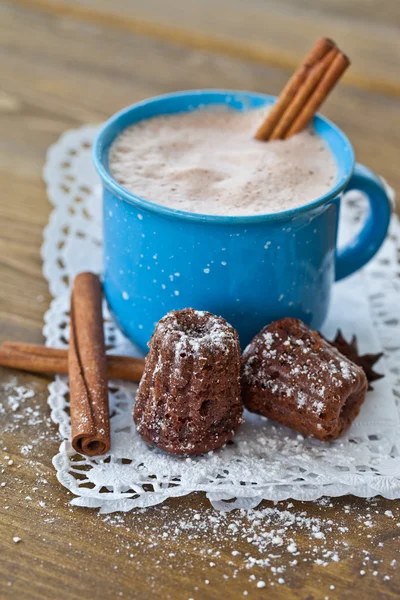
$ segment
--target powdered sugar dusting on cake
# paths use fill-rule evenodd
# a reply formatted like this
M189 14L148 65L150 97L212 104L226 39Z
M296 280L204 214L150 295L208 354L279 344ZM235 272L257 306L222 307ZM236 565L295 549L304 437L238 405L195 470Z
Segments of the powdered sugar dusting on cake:
M267 331L266 331L264 335L263 335L265 343L268 346L266 347L271 347L274 341L274 339L271 333Z
M341 360L340 365L341 373L344 379L351 380L354 376L350 366L350 362L346 360Z
M197 357L201 355L203 349L205 348L209 351L215 349L219 352L227 353L232 344L237 342L237 335L234 329L223 319L205 311L200 311L192 310L192 316L195 321L193 325L188 325L180 319L179 313L170 313L159 322L158 326L159 330L167 339L173 341L175 345L175 354L176 364L179 364L181 358L185 357L188 352Z
M157 325L149 344L150 348L134 408L134 419L140 434L147 440L165 450L178 454L202 453L218 448L229 440L240 423L243 409L240 393L240 348L237 333L224 319L207 312L188 308L168 313Z
M273 331L267 328L257 335L244 351L242 369L245 380L251 385L269 390L278 397L293 398L301 412L307 412L317 418L323 418L328 403L340 402L342 391L356 381L360 376L361 368L342 355L324 339L297 320L286 320L296 322L296 335L292 335L293 328L288 332L283 325L279 326L284 320L273 325Z
M322 401L314 401L312 405L312 407L317 414L320 415L323 411L325 407L325 403Z
M301 391L299 391L297 395L297 404L299 408L301 408L305 405L307 401L307 397L305 393Z

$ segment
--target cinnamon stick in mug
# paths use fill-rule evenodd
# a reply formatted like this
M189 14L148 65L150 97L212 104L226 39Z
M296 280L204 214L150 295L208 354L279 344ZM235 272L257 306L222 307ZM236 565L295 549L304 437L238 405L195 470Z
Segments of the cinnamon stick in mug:
M273 131L269 139L272 140L283 139L297 117L303 108L316 87L323 77L328 68L334 60L338 53L338 49L332 48L321 60L312 67L307 78L282 116L279 122Z
M68 362L70 393L70 405L72 446L77 452L90 456L106 453L110 448L110 432L108 394L107 367L104 338L102 311L102 288L99 278L91 273L81 273L75 279L71 299L70 324L70 336L68 356Z
M258 129L255 135L256 139L264 141L269 140L272 133L283 115L295 97L298 91L303 84L307 77L311 68L321 60L331 50L335 48L335 44L332 40L325 38L319 38L309 53L304 59L302 63L289 80L279 96L276 102L272 107L264 120Z
M284 136L285 139L303 130L311 121L313 117L332 89L350 64L349 58L341 52L338 52L333 61L327 69L319 83L310 97L303 107L300 113Z

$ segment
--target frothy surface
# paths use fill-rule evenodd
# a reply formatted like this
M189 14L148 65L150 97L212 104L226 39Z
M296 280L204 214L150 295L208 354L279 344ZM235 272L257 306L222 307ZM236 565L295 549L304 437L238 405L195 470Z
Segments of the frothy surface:
M117 182L136 195L152 202L176 209L203 214L224 215L251 215L277 212L306 204L329 191L334 185L337 169L333 155L324 141L310 128L284 141L262 142L254 139L253 135L265 115L265 110L254 110L243 113L226 109L206 110L156 117L138 123L124 130L111 146L109 157L110 170Z

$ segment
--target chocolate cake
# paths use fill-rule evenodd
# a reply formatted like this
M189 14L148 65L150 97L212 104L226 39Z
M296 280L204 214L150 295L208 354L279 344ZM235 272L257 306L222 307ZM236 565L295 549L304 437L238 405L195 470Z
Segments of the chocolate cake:
M222 318L210 313L188 309L170 312L159 322L149 343L150 351L146 359L144 372L134 406L133 416L139 433L146 441L173 454L198 454L218 448L230 440L242 420L242 404L240 390L240 349L237 331Z
M363 369L352 362L326 341L316 332L308 328L301 320L288 318L272 323L255 336L243 353L242 364L242 396L246 409L275 420L305 435L311 435L321 440L327 441L336 439L347 429L358 414L365 397L368 385Z

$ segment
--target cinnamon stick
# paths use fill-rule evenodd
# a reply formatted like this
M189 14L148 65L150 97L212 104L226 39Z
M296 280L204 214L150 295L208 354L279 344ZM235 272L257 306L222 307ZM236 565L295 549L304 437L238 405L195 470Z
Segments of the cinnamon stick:
M68 374L68 351L61 349L55 349L44 346L33 344L5 341L0 347L0 366L13 368L36 373L59 374ZM115 355L107 355L107 374L109 379L118 379L126 381L139 382L143 372L144 360L127 356Z
M271 109L255 134L256 139L264 141L268 140L273 131L307 77L311 68L327 54L331 50L335 47L335 43L331 40L326 38L319 38L312 49L305 58L302 63L285 86L276 102Z
M310 122L314 115L336 83L350 64L350 61L347 56L340 52L335 57L333 61L327 69L319 83L286 133L283 139L285 139L303 130Z
M0 366L15 368L21 370L40 373L63 374L68 374L67 351L63 351L53 350L49 348L27 344L15 344L8 342L4 342L0 348ZM58 356L58 352L63 353L62 357Z
M81 273L75 278L71 300L70 323L70 336L68 356L68 362L70 393L71 433L73 447L77 452L90 456L106 453L110 447L110 433L106 358L103 327L102 308L102 290L99 278L91 273Z
M270 140L284 139L286 134L301 111L309 98L324 75L330 65L334 60L338 53L337 49L332 48L325 56L310 69L308 76L288 107L270 136Z

